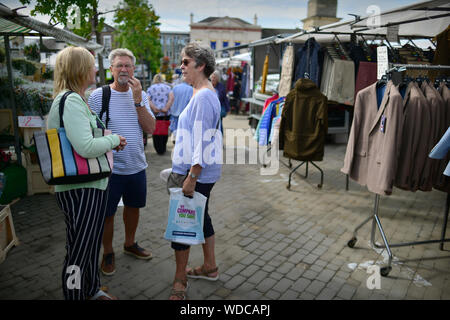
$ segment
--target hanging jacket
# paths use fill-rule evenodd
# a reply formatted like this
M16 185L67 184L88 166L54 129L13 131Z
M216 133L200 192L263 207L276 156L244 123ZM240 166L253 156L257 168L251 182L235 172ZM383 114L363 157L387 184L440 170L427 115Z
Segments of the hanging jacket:
M396 174L402 136L403 116L403 99L395 85L389 80L382 100L378 109L377 100L377 88L375 83L359 92L356 97L353 121L347 146L342 172L361 185L366 185L369 191L382 195L391 195Z
M296 59L295 75L294 79L295 83L299 78L305 78L305 73L309 73L309 79L315 82L317 86L320 86L320 76L321 72L320 63L320 45L316 42L314 38L310 38L305 42L304 46L297 51ZM308 45L309 47L309 58L308 55Z
M322 161L324 153L324 145L328 127L327 98L320 91L316 84L311 79L298 79L294 87L286 97L285 103L282 112L279 136L280 149L284 149L284 156L295 160L306 161Z
M431 126L431 117L427 100L420 89L415 82L410 82L406 89L403 104L403 120L402 141L400 147L399 165L396 174L395 186L401 189L411 191L417 191L422 181L427 179L423 174L428 152L428 148Z
M292 80L294 65L294 48L292 44L286 47L283 57L282 64L282 68L280 77L279 88L279 92L280 96L286 96L290 92L292 85Z

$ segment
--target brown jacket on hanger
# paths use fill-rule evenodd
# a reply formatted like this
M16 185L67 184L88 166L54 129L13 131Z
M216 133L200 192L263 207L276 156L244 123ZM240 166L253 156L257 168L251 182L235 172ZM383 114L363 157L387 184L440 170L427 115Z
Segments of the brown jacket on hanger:
M425 163L428 157L428 149L431 126L431 118L428 103L424 95L421 90L415 82L410 82L407 87L403 101L404 109L404 114L402 138L398 168L396 174L395 186L402 189L410 191L418 191Z
M429 140L427 156L438 142L445 132L444 128L445 124L445 112L444 101L437 91L425 81L424 81L421 86L422 91L424 94L428 103L431 120L431 129L429 133L430 140ZM420 190L425 191L431 191L433 186L437 182L439 167L439 160L427 157L423 173L422 174L424 179L420 186Z
M433 187L438 190L448 193L450 193L450 177L444 175L443 173L447 165L450 161L450 152L446 158L439 160L440 164L440 168L439 173L440 175L437 183ZM445 128L448 128L450 125L450 89L442 82L438 89L438 93L439 92L444 101L445 117L446 121L445 122Z
M354 110L354 116L344 161L344 165L341 171L357 182L362 185L367 185L369 191L382 195L389 195L392 193L400 150L400 145L402 136L403 114L403 99L395 85L390 80L386 86L385 92L379 109L377 109L377 82L360 91L357 95Z
M288 94L282 111L279 137L280 149L284 150L283 156L296 160L305 161L322 161L324 153L324 145L328 127L327 98L320 91L314 81L302 78L297 80L294 88Z

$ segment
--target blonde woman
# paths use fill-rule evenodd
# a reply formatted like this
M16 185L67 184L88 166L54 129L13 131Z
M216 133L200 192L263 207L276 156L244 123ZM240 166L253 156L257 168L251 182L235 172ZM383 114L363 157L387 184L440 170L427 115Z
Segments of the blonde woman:
M91 182L68 185L55 185L55 193L58 205L65 215L66 227L66 255L62 272L62 287L65 300L83 300L87 299L110 300L117 299L101 290L98 265L98 261L104 224L107 195L106 190L108 183L108 177ZM118 151L124 149L127 139L115 134L97 138L92 137L92 128L104 126L93 111L89 108L84 93L91 84L95 84L96 74L95 61L93 56L86 48L76 47L67 47L58 53L54 71L54 100L49 113L47 125L48 129L60 127L59 105L61 97L68 91L73 91L66 98L64 106L63 121L67 137L75 151L84 158L95 158L112 149Z
M161 120L165 121L170 120L170 109L174 101L174 95L171 86L164 82L163 78L161 74L156 74L153 79L152 84L147 90L147 94L149 101L151 109L155 115L157 121ZM168 139L168 135L153 134L152 136L153 144L157 153L161 155L165 153Z

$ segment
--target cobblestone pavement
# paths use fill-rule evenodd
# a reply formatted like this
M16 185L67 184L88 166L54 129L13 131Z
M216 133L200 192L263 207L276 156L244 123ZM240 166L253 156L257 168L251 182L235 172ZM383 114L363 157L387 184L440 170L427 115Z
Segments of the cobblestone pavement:
M317 188L320 178L317 170L310 165L307 180L294 173L290 191L286 188L289 169L281 164L277 175L266 176L260 175L260 164L224 164L222 178L213 189L210 205L210 211L216 233L216 257L220 273L219 281L191 280L187 298L192 300L215 299L261 300L272 299L450 299L450 244L446 243L442 252L437 244L431 244L392 248L393 255L392 270L387 277L381 277L380 289L368 289L368 267L372 265L384 266L387 262L387 251L372 246L370 239L371 223L359 229L357 244L352 249L347 246L355 227L372 214L374 205L374 195L351 181L349 191L345 190L345 176L339 170L342 166L345 150L345 144L326 144L324 161L316 163L325 171L323 188ZM13 218L20 245L12 249L0 267L0 299L62 299L61 280L62 265L65 253L65 222L53 195L35 195L24 198L12 205ZM161 170L170 167L171 142L168 151L164 156L157 155L150 140L146 150L149 162L147 207L142 210L137 235L139 244L152 250L154 257L151 261L140 261L122 253L124 237L121 207L116 214L114 246L116 253L116 273L110 277L101 276L103 285L109 286L110 292L122 299L168 299L175 269L174 255L169 242L163 239L168 208L168 196L159 174ZM379 213L387 238L391 243L435 239L440 237L446 195L439 191L411 193L395 189L393 195L381 197ZM249 128L246 116L228 116L223 124L227 128ZM191 248L190 266L202 264L201 245ZM230 138L225 149L226 153L242 149L233 147ZM378 230L375 242L383 243ZM303 174L305 170L303 165L298 171ZM448 225L447 238L450 233Z

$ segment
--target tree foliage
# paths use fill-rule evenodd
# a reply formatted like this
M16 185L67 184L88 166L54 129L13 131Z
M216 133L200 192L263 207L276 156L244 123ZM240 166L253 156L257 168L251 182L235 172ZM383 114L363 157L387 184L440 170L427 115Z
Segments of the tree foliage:
M85 38L89 38L92 31L92 26L91 21L94 13L98 7L99 0L35 0L35 8L31 11L31 15L35 16L38 13L51 16L51 20L55 23L57 22L62 23L66 28L70 26L73 32ZM104 18L99 18L97 29L100 32L103 28L104 24ZM27 5L31 4L31 0L19 0L22 4Z
M140 63L147 62L152 73L156 73L159 67L162 54L161 45L159 39L160 32L159 27L160 23L158 22L159 18L156 14L151 4L144 0L122 0L118 7L114 17L114 21L116 30L116 40L120 47L125 47L132 51Z

